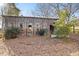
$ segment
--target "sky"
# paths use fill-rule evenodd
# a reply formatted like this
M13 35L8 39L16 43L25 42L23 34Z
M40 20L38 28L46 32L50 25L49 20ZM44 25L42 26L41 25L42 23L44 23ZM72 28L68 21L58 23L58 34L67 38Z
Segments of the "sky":
M32 12L36 7L36 3L16 3L16 7L20 9L21 10L20 15L27 16L32 16ZM0 10L1 8L2 7L5 5L3 3L0 3ZM79 18L79 13L74 14Z
M36 7L36 3L16 3L16 7L20 9L21 10L20 15L27 16L32 16L32 12L31 14L32 10L34 10ZM2 7L5 5L3 3L0 3L0 10L1 8Z
M19 4L20 3L16 4L17 8L19 8L21 11L21 15L26 16L32 16L32 9L33 11L36 7L36 3L21 3Z
M21 14L24 16L32 16L32 9L33 11L36 7L36 3L19 3L15 5L21 10ZM79 13L75 13L75 16L79 18Z

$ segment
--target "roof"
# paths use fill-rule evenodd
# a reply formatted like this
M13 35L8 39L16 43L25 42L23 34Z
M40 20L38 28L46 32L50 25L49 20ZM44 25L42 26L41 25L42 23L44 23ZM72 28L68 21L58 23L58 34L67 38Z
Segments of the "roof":
M51 19L58 20L58 18L52 17L39 17L27 16L4 16L4 15L1 17L13 17L24 18L33 18L44 19Z

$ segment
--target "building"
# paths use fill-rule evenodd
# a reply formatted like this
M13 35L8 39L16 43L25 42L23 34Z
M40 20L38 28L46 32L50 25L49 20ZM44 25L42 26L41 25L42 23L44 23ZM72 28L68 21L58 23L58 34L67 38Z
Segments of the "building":
M2 28L3 30L11 27L11 26L18 27L22 27L24 31L25 30L29 28L27 27L32 27L34 32L35 31L38 29L45 29L50 30L50 25L54 24L52 23L54 22L58 19L56 18L52 18L38 17L32 17L18 16L2 16L0 20L2 21Z

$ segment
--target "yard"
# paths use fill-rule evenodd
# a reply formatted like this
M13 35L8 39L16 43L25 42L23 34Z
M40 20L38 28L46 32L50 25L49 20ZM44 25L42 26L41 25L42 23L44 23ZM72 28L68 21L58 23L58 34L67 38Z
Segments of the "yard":
M51 39L48 37L46 37L42 36L44 37L41 36L37 37L39 36L27 37L25 35L21 35L19 38L7 40L4 41L0 40L0 55L6 55L4 56L11 55L15 56L13 55L18 56L60 56L58 55L62 56L64 55L68 56L67 55L69 56L72 55L70 56L75 55L79 55L79 42L77 41L72 40L68 39L57 39L55 38Z

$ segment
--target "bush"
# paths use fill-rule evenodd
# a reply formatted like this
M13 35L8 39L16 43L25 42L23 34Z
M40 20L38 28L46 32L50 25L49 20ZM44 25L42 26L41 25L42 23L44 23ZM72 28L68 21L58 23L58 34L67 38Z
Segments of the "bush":
M76 33L79 34L79 29L78 30L77 28Z
M44 29L41 29L37 31L37 34L41 36L43 36L46 32L48 30Z
M61 26L57 28L56 29L54 33L56 36L61 38L62 37L67 37L70 32L70 27L66 26Z
M5 30L5 38L8 39L16 38L20 32L20 29L15 27L11 27L13 28L9 28Z

